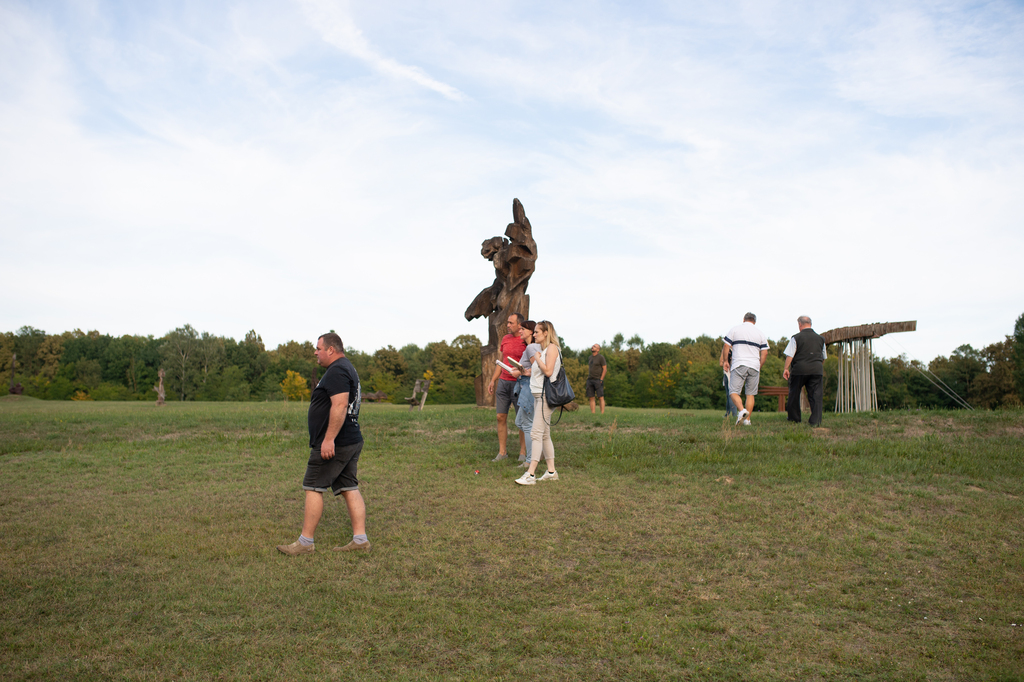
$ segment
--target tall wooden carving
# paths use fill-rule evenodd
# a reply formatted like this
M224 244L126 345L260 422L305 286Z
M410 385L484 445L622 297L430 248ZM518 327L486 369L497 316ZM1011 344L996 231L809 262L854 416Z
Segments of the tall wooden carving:
M476 379L476 392L477 406L494 405L494 396L487 394L486 385L493 374L500 340L507 332L507 318L514 313L519 313L527 318L529 314L529 297L526 293L530 276L534 273L537 256L537 247L532 234L532 227L519 200L513 199L513 222L507 226L504 238L496 236L483 241L480 254L494 265L495 273L494 282L478 294L465 312L465 319L470 320L485 316L488 320L488 339L481 352L482 375Z
M152 388L158 394L156 405L161 406L165 404L165 397L166 395L164 387L165 369L159 368L158 375L159 383Z

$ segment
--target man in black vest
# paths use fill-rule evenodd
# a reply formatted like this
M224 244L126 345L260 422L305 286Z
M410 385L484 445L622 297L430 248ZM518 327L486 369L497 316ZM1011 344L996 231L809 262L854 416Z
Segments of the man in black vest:
M811 413L809 422L811 426L821 426L823 407L823 361L827 358L824 339L812 329L811 319L807 316L799 316L798 321L799 332L792 337L784 352L786 357L783 378L789 381L789 391L787 409L789 421L799 423L802 418L800 403L801 388L806 387L811 409Z

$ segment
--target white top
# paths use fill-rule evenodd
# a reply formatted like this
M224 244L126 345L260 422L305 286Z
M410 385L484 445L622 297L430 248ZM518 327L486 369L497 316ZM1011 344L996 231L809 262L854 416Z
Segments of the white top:
M791 337L783 354L788 357L794 357L797 347L796 349L795 337ZM827 350L825 345L823 345L822 352L822 358L823 360L827 359Z
M732 359L730 363L731 368L742 366L747 366L760 371L760 352L768 349L767 336L752 323L745 322L732 328L723 340L732 347Z
M545 374L539 367L536 361L536 355L531 368L531 378L530 383L531 393L535 396L542 396ZM558 372L561 366L560 354L556 350L553 370L550 377L554 377ZM548 356L546 350L554 348L549 345L548 349L543 349L545 360Z

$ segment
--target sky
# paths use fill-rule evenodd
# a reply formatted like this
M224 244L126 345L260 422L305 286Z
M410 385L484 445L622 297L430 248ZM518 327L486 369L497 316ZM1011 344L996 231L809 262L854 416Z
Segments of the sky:
M967 343L979 348L1004 339L1024 310L1020 264L1024 240L1024 8L1020 2L621 2L273 0L144 2L0 0L0 332L28 325L53 333L76 329L159 336L184 325L239 340L254 328L269 348L336 329L349 347L365 351L487 334L484 320L465 321L464 309L495 277L479 246L512 222L512 199L520 199L533 226L539 257L529 287L532 319L549 319L572 349L637 334L648 343L724 334L750 310L771 340L794 334L797 315L810 315L817 331L872 322L918 320L917 330L876 340L876 353L929 360Z

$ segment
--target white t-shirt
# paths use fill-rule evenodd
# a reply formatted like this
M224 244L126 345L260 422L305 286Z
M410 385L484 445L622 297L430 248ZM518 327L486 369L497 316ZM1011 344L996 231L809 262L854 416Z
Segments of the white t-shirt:
M531 369L531 379L530 383L531 393L535 396L540 396L543 390L545 374L539 367L535 357ZM549 357L547 353L548 349L555 350L554 358L554 367L550 377L556 376L561 366L560 355L556 349L549 345L548 348L541 351L544 355L545 360Z
M760 352L768 349L767 337L753 323L745 322L731 329L724 339L732 348L732 359L729 367L747 366L759 371L761 366L760 359Z

